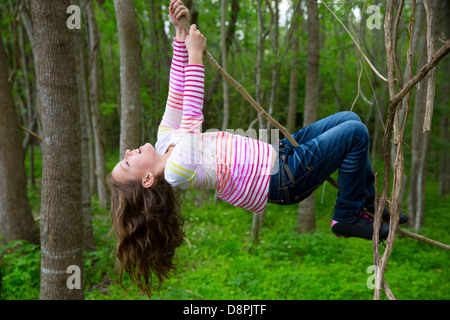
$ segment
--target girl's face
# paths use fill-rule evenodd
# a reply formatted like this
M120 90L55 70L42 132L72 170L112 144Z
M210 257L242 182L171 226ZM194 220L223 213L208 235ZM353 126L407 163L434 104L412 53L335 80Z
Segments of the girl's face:
M153 178L154 170L159 159L159 155L154 148L149 142L137 149L130 150L126 150L123 160L118 163L113 170L111 174L116 181L123 182L129 180L134 180L139 179L143 181L149 178Z

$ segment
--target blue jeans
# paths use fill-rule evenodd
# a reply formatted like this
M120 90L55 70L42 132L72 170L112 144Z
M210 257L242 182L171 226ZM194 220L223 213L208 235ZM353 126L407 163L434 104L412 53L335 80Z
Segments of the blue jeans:
M268 199L269 202L284 205L288 205L300 202L306 198L316 189L333 173L338 169L338 180L339 186L333 219L339 222L348 223L355 221L367 202L373 200L375 192L374 185L374 175L368 158L369 142L369 132L357 114L350 112L340 112L316 122L296 132L292 136L298 142L299 146L295 147L285 138L280 141L279 150L279 169L277 173L271 176Z

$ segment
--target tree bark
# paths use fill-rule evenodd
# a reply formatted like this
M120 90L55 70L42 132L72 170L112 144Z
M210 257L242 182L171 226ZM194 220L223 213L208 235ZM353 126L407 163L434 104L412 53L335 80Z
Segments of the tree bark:
M303 127L305 127L316 121L319 95L319 49L320 45L319 32L319 26L318 3L307 1L308 18L307 29L308 34L307 57L306 75L305 98L305 105ZM299 206L299 210L297 222L297 230L301 233L314 232L315 228L315 198L313 192L309 197L302 201Z
M397 105L393 106L389 105L388 116L388 120L386 126L387 129L384 136L383 146L384 160L384 174L382 195L377 207L374 224L374 230L373 241L374 245L377 249L374 259L377 265L377 269L378 275L376 279L374 294L374 300L379 300L381 295L381 290L384 279L384 273L395 242L398 223L397 199L392 199L391 215L389 229L389 234L387 240L387 245L382 257L379 257L379 223L381 220L381 213L386 201L389 190L389 180L391 172L390 163L390 140L392 137L392 133L394 126L394 121L397 111ZM385 45L387 60L388 81L389 95L391 102L395 94L395 76L392 25L394 6L393 0L388 0L386 4L386 9L384 25L385 39ZM394 188L399 187L394 183Z
M264 45L265 41L264 30L264 20L262 12L262 0L257 0L257 7L258 27L256 55L255 68L255 78L256 96L256 100L257 104L261 105L262 95L263 97L262 82L262 64L264 52ZM259 239L259 232L262 222L263 218L263 214L257 214L253 213L253 216L251 232L252 243L258 243ZM262 129L264 125L262 116L259 112L257 115L258 118L259 128Z
M274 0L275 10L271 8L269 2L269 7L272 13L273 26L272 47L274 59L273 65L272 76L272 83L268 111L269 115L273 115L275 108L276 95L279 79L279 66L280 62L277 56L278 52L279 40L279 0ZM271 124L268 120L266 128L268 134L271 128Z
M225 0L221 0L221 57L222 67L227 71L227 53L226 40L227 36L226 31L226 23L227 1ZM223 114L222 131L224 131L228 128L229 122L229 90L227 81L224 79L222 79L223 91Z
M421 129L424 122L425 106L427 91L426 81L424 81L418 89L415 96L413 122L412 130L411 132L412 136L411 147L413 151L411 157L411 173L410 177L407 202L408 206L408 215L409 217L408 226L417 229L421 227L423 222L425 186L425 178L424 173L426 176L425 165L427 155L428 135L423 133ZM426 61L426 53L422 50L426 48L425 34L421 35L419 51L420 55L418 64L423 65Z
M226 42L225 49L228 54L233 42L236 28L236 24L240 9L239 0L231 0L231 7L230 18L226 34ZM204 108L210 107L212 102L212 98L217 90L219 84L221 79L221 74L218 72L216 72L213 80L209 82L205 93ZM205 126L208 127L208 117L206 117L205 122ZM191 18L191 23L194 23L192 17ZM220 63L223 62L219 59Z
M96 249L92 224L91 199L91 159L94 155L90 148L90 140L91 136L90 119L88 91L85 70L84 54L83 53L84 44L82 30L73 30L74 36L74 44L76 72L80 112L81 134L81 147L82 169L82 188L81 186L82 200L83 230L84 231L83 240L83 249L86 251L91 251Z
M445 109L440 121L441 129L441 140L444 146L442 149L440 156L440 195L443 196L450 193L450 134L449 130L450 120L450 116L447 109ZM450 80L448 76L450 73L450 63L449 59L442 61L442 67L439 72L440 72L442 81L441 94L439 101L440 105L449 107L450 103L450 99L448 93L450 90ZM443 23L444 37L448 40L450 37L450 19L446 18L450 15L450 1L444 1L442 10L440 16Z
M260 105L262 104L263 95L262 82L262 68L264 52L265 41L264 30L264 21L263 8L262 4L263 0L257 0L257 19L258 23L257 44L256 50L255 71L255 95L257 103ZM262 115L258 113L257 115L258 119L259 127L261 130L264 126Z
M66 26L66 9L70 5L69 1L41 0L43 1L32 1L32 17L34 30L35 46L38 68L37 80L40 88L39 97L42 108L42 184L41 207L41 268L40 299L84 299L83 254L83 226L81 200L81 188L82 170L81 166L80 117L76 77L70 75L76 74L72 34ZM69 266L77 266L79 271L76 283L81 286L70 290L67 285L70 274L66 272Z
M104 131L99 104L99 96L98 73L99 69L98 65L100 41L98 27L96 19L92 0L87 0L85 7L87 15L89 30L89 69L90 91L90 101L92 117L92 124L94 136L95 150L95 172L97 183L97 192L100 205L105 208L109 205L109 194L106 179L106 147L104 139Z
M435 51L435 19L434 8L435 1L423 0L424 7L426 15L427 26L426 30L427 36L427 60L430 61ZM426 106L423 127L423 132L427 132L431 131L431 123L434 107L435 93L435 89L436 69L434 68L428 73L427 86Z
M132 0L114 0L119 38L120 56L120 77L121 99L121 107L120 156L122 158L126 150L139 147L140 141L140 132L141 98L140 85L141 81L140 72L141 67L140 54L140 48L137 19L134 4Z
M33 219L27 193L27 180L24 162L25 155L21 145L22 134L17 126L19 117L16 112L16 108L10 85L8 81L8 73L7 58L3 45L3 41L0 34L0 142L0 233L6 243L15 240L25 240L35 244L39 243L38 228Z
M291 45L292 55L290 63L289 95L287 115L287 122L286 126L289 132L293 132L296 128L296 116L298 105L298 90L299 68L299 30L300 22L302 15L301 4L298 4L299 12L294 12L292 20L291 31Z

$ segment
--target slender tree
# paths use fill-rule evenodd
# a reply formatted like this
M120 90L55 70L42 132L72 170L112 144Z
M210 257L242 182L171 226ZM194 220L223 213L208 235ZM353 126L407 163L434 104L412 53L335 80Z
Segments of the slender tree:
M308 35L307 54L306 79L305 94L305 105L303 127L312 124L317 118L317 111L319 95L319 47L320 43L319 38L319 25L318 4L315 2L307 1L307 10L308 14L307 31ZM315 229L315 198L313 193L299 205L299 211L297 223L299 232L313 232Z
M80 117L74 53L73 46L73 35L66 25L66 10L71 2L67 1L40 0L31 2L31 10L34 32L36 60L38 64L37 80L39 84L39 98L42 109L42 171L41 218L40 224L41 232L41 266L40 299L84 299L83 258L83 226L81 202L81 183L82 171L81 166ZM74 282L69 283L70 271L72 267L76 267Z
M450 132L449 128L450 122L450 113L445 108L440 120L441 130L441 136L443 147L440 154L440 193L442 197L450 192ZM450 59L445 59L442 63L442 68L440 71L442 81L441 92L443 92L439 98L439 102L438 103L445 107L450 105L450 99L448 93L450 90L450 80L447 75L450 74ZM450 15L450 3L446 1L442 3L443 7L440 17L443 23L444 38L449 39L450 37L450 19L446 18Z
M226 23L227 1L225 0L221 0L221 57L222 67L227 71L227 58L226 37L227 37L226 30ZM223 89L223 115L222 130L226 130L228 128L229 120L229 89L227 81L224 79L222 79Z
M89 66L90 96L90 101L95 148L95 166L94 171L96 178L98 199L102 207L106 208L109 203L109 195L106 180L106 147L104 133L103 119L100 112L99 91L99 61L100 39L96 17L92 0L87 0L85 5L88 22L89 32Z
M19 117L16 112L16 107L13 98L10 84L8 81L8 69L5 50L4 50L2 38L0 33L0 141L0 233L6 242L22 239L34 243L39 243L38 229L33 219L27 194L27 180L24 163L24 154L21 141L22 135L17 126Z
M298 108L298 98L299 66L299 37L300 23L302 15L301 0L298 1L300 2L293 7L294 12L291 21L289 34L290 38L290 44L291 56L289 72L290 72L289 81L289 97L287 111L287 120L286 127L290 132L294 132L296 128L296 115Z
M82 206L84 231L83 242L83 248L87 251L91 251L95 249L95 243L92 225L91 196L91 165L94 155L90 147L90 139L92 136L91 120L91 115L89 106L88 85L85 71L83 30L73 30L74 36L74 47L76 70L76 75L78 87L78 92L80 107L81 135L82 178L82 186L81 190L82 194Z
M119 36L120 58L120 85L121 89L120 144L120 157L124 155L126 149L137 148L140 142L140 126L141 104L141 98L140 85L141 81L140 74L141 65L140 58L140 46L138 32L138 27L134 4L132 0L115 0L114 2Z

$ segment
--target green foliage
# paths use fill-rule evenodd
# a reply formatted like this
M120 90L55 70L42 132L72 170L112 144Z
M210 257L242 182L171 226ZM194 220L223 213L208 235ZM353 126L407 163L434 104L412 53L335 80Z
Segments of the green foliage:
M370 274L366 270L372 263L372 243L366 240L337 238L331 233L329 225L332 216L336 190L326 184L322 202L322 188L316 191L317 229L315 233L301 235L293 231L297 213L297 206L284 207L269 204L258 244L252 244L250 239L251 215L222 201L216 203L211 192L190 192L185 194L182 208L186 223L186 241L177 251L179 261L178 270L159 290L155 291L151 299L237 299L300 299L328 300L333 299L372 299L373 291L366 287ZM397 299L449 299L450 285L449 252L399 235L385 276ZM99 206L95 197L92 202L93 224L97 250L86 252L84 262L86 299L93 300L116 299L148 299L124 276L125 291L118 283L118 269L114 256L114 239L108 213ZM40 262L40 250L38 246L19 241L0 247L0 270L2 278L1 299L39 299ZM437 182L431 181L427 186L427 222L419 233L449 244L450 196L439 198Z
M295 225L297 206L283 207L269 204L264 224L260 234L261 242L255 245L250 242L251 215L222 201L215 203L211 193L193 192L186 194L182 210L186 220L186 236L188 240L178 250L179 270L159 291L155 291L152 299L316 299L372 299L374 292L366 287L370 274L367 269L373 262L371 242L366 240L337 238L332 234L329 227L336 192L327 184L321 204L322 190L317 190L317 231L310 235L300 235L292 231ZM386 273L386 278L395 296L400 299L449 299L449 269L447 265L449 253L426 244L407 238L399 236ZM427 226L420 233L448 243L450 239L447 233L450 198L441 198L435 195L437 183L429 184ZM86 299L147 299L126 279L125 286L131 290L123 290L117 283L117 275L112 275L112 263L103 272L111 276L109 284L105 287L92 286L86 293Z
M104 102L99 105L99 107L101 112L103 116L108 116L112 115L117 112L117 104L115 103L110 103Z
M1 286L0 299L23 300L37 299L39 295L40 265L40 250L38 246L22 241L13 241L8 244L0 247L0 260Z

